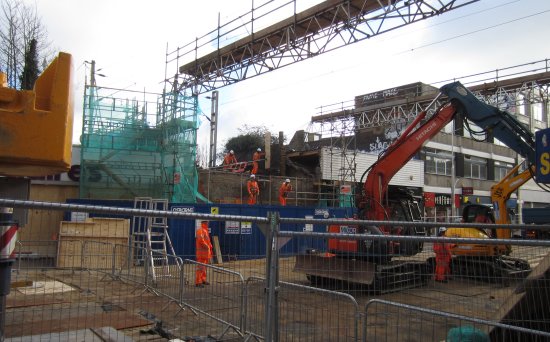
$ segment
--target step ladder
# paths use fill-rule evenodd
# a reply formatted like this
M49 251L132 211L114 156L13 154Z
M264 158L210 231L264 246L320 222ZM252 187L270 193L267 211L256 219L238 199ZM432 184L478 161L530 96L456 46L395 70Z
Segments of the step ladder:
M132 217L132 224L131 245L130 243L132 260L134 266L140 266L145 264L147 253L147 232L150 226L151 217L144 216L137 214ZM134 209L143 210L150 210L151 208L152 199L148 197L136 197L134 200Z
M177 265L179 269L179 259L174 257L175 253L173 246L168 233L168 222L167 217L161 216L156 217L152 216L135 216L135 224L134 228L138 228L133 235L134 246L138 252L135 259L139 265L147 263L149 277L150 275L154 283L160 278L173 276L171 266ZM168 201L165 199L155 199L144 197L137 197L134 203L135 208L160 211L168 211Z

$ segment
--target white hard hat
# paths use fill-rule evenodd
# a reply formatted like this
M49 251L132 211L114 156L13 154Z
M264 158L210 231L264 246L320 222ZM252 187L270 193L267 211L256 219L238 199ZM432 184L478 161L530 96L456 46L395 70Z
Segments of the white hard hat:
M287 178L285 181L287 183L291 182L289 181L291 180Z
M255 176L256 175L252 174L251 173L250 178L255 178Z
M234 151L232 150L230 150L230 154L234 154Z
M443 233L448 229L445 227L440 227L438 231L439 234Z
M257 151L260 152L261 152L261 148L257 148Z

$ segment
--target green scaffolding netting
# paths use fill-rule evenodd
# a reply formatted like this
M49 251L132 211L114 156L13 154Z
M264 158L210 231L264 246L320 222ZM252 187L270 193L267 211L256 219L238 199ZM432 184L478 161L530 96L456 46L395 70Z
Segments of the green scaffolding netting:
M83 125L81 140L81 164L80 197L92 199L133 199L137 197L147 197L167 199L172 202L195 203L197 198L198 178L196 167L197 131L199 123L198 118L199 110L197 96L189 96L179 93L154 94L88 86L84 98Z

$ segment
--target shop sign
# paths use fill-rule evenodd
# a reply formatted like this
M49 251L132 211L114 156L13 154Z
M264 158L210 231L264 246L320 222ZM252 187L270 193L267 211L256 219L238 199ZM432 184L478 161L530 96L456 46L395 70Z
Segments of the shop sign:
M435 203L436 205L445 206L450 206L451 204L451 196L446 194L437 194L435 197Z
M424 206L427 208L431 208L435 207L435 193L431 192L425 192L424 195Z
M473 195L474 191L473 193L473 187L462 187L462 195L468 196L469 195Z
M550 183L550 128L540 130L535 132L536 158L536 176L537 182L548 184Z

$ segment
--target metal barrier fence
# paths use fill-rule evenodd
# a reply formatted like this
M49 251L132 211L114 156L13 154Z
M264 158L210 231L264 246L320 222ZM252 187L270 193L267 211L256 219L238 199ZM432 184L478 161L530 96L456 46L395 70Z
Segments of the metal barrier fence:
M453 340L457 333L462 336L477 334L482 338L501 341L542 341L550 337L550 316L545 305L550 297L550 240L451 238L415 235L395 236L376 235L370 227L361 234L352 234L349 226L374 227L383 222L325 219L280 218L277 212L269 213L268 217L248 217L160 211L0 199L0 206L21 207L47 213L53 210L102 214L106 221L129 216L164 216L176 220L210 220L253 223L253 229L259 229L265 234L265 246L246 250L255 252L236 256L224 252L229 244L239 243L239 239L219 240L221 259L215 264L200 264L188 257L195 251L175 251L185 257L163 253L131 244L127 235L124 243L117 239L86 236L60 236L58 240L44 241L21 240L17 250L18 260L13 266L11 291L6 297L5 327L4 334L8 341L23 341L25 336L40 336L54 340L74 334L80 338L89 334L145 340L154 336L163 339L192 339L278 341L424 341ZM433 246L442 242L454 244L466 251L485 250L494 252L498 246L510 246L511 252L504 258L492 255L454 256L444 281L437 282L435 275L438 265ZM404 231L421 232L422 228L439 227L437 223L392 222L383 223ZM340 224L347 233L322 233L308 230L309 225ZM206 267L209 285L201 287L194 286L197 266ZM280 231L280 226L290 222L304 227L297 231ZM349 253L334 254L330 247L346 248ZM510 225L514 229L532 229L532 226ZM446 223L446 227L464 227L465 224ZM480 228L497 228L490 225L471 224ZM363 256L352 253L354 246L358 247ZM398 256L386 257L392 251ZM147 256L144 260L133 255Z
M450 312L434 310L421 307L378 299L372 299L365 305L365 314L367 318L364 328L364 335L366 340L387 341L401 341L422 340L426 335L426 331L430 332L434 341L489 341L489 335L492 340L528 341L547 340L550 336L550 332L535 330L473 317L455 314ZM369 321L378 320L380 315L384 321L389 316L397 315L406 318L397 323L402 326L394 326L387 324L381 329L379 324ZM373 316L368 313L371 307L375 307ZM387 308L377 308L380 306Z

